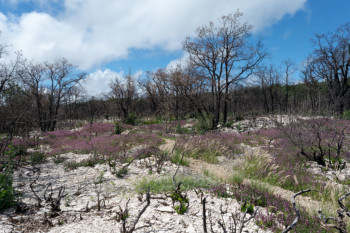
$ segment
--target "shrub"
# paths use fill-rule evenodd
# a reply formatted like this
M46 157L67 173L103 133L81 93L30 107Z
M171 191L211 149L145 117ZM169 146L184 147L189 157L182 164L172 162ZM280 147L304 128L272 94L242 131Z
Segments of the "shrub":
M124 121L126 124L132 125L136 125L137 121L137 117L135 113L130 113Z
M203 134L211 130L212 128L211 117L208 116L204 118L199 118L199 120L197 124L195 126L197 133L202 134Z
M34 152L30 154L29 159L31 164L39 164L44 162L46 158L45 154L41 152Z
M143 126L144 125L148 125L159 124L163 123L163 120L159 118L155 118L157 119L149 119L142 121Z
M137 182L135 184L136 191L139 193L146 193L148 187L150 187L150 191L153 193L157 193L172 192L174 189L174 184L171 176L161 176L163 177L155 178L150 178L148 179L144 178ZM181 191L190 190L196 188L208 188L214 185L216 183L210 179L190 176L177 176L177 182L181 182Z
M7 151L4 153L11 158L14 158L18 156L22 156L27 154L26 148L25 147L21 145L17 146L9 145Z
M58 154L52 156L53 158L54 163L57 164L63 163L66 159L66 158L60 155L56 155Z
M191 132L191 130L187 128L183 127L179 124L176 126L176 133L179 134L190 134Z
M173 202L174 203L179 203L179 204L174 206L174 208L177 213L178 214L182 215L183 214L187 211L188 207L189 201L188 197L185 195L181 194L181 192L180 192L175 191L170 194L172 195L170 195Z
M241 212L246 212L247 210L247 213L252 214L254 213L254 205L248 202L249 203L245 203L241 205Z
M64 163L64 166L65 170L72 170L76 169L81 165L76 161L71 161Z
M339 161L340 156L349 156L349 154L344 147L348 142L346 136L349 132L348 126L350 121L340 120L336 120L324 118L317 118L306 120L294 117L288 120L291 122L286 126L276 121L278 128L283 136L284 144L292 144L297 150L297 154L303 156L308 160L317 162L319 165L326 166L326 157L328 160L329 166L332 167L336 164L332 164L332 157Z
M343 119L350 120L350 110L346 110L348 111L344 111L342 117Z
M64 163L65 170L73 170L78 168L79 167L93 167L97 164L103 164L105 162L104 160L94 156L91 157L87 159L84 159L79 162L75 161L71 161Z
M12 185L12 178L10 174L5 174L0 174L0 211L1 211L10 207L14 205L15 203L15 191Z
M184 156L181 161L181 159L182 155L180 150L176 150L174 154L170 159L173 164L179 164L179 162L181 166L184 166L189 167L189 162Z
M121 125L117 122L115 122L114 125L114 133L118 135L122 133L122 129Z
M128 168L127 167L123 167L117 170L119 171L116 172L116 176L119 178L123 178L128 172Z

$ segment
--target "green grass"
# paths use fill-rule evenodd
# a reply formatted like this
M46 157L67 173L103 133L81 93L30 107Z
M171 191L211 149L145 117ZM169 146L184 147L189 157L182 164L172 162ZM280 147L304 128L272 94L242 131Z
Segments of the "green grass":
M59 164L64 162L66 159L66 158L60 155L53 155L52 158L53 156L53 160L55 164Z
M12 185L13 181L11 175L6 173L7 174L0 174L0 211L1 211L10 207L14 205L15 203L15 191Z
M148 187L149 187L151 192L154 193L164 193L173 191L175 188L173 183L172 176L164 176L162 177L156 178L152 177L148 178L143 178L135 183L135 188L138 193L144 193L146 192ZM206 178L202 178L190 176L178 176L176 179L177 182L181 182L181 191L191 190L197 188L209 188L215 184L216 182L210 179Z
M220 153L214 150L210 150L202 151L198 150L200 151L189 152L185 153L185 156L187 156L191 158L198 159L205 161L205 162L214 164L218 163L218 161L217 157L221 155Z
M235 185L241 185L243 182L244 178L240 175L236 173L232 175L229 179L229 183Z
M119 178L123 178L128 172L128 168L124 167L123 167L119 169L118 169L116 173L116 176Z
M29 155L29 160L31 164L39 164L45 162L46 158L45 154L41 152L34 152Z
M327 181L324 177L317 175L312 174L307 171L305 166L301 162L298 167L293 167L293 175L285 175L285 171L291 171L287 168L282 165L278 166L273 166L275 165L268 160L272 159L265 156L254 155L246 157L246 161L239 167L233 168L242 176L249 179L267 183L273 186L277 186L290 191L297 192L301 190L308 189L312 189L320 191L322 195L316 192L310 192L305 194L315 200L320 201L332 203L336 203L339 197L343 195L346 191L344 188L332 185L326 185ZM319 182L307 182L302 179L306 179L308 177L312 177L313 181L316 180Z
M64 163L64 166L65 170L73 170L78 168L79 167L93 167L97 164L101 164L105 163L105 161L96 157L91 157L87 159L85 159L79 162L75 161L71 161Z
M184 156L182 160L181 161L182 153L180 150L176 150L174 154L170 159L173 164L179 164L179 162L181 166L184 166L189 167L190 163Z

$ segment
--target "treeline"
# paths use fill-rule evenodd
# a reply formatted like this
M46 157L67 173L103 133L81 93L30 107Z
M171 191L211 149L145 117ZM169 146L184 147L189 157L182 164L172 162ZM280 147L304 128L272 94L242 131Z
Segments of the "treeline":
M210 23L197 29L195 36L186 38L183 43L183 49L189 58L178 66L146 73L144 77L137 79L130 73L121 79L116 78L109 86L110 93L102 97L90 97L82 90L81 81L86 77L86 73L79 73L77 68L64 58L53 62L31 62L24 59L20 53L10 60L6 45L0 45L0 130L3 148L11 140L13 135L26 134L35 129L45 132L54 130L75 120L87 120L91 122L98 118L106 118L117 117L124 120L130 118L151 116L169 119L179 119L187 117L198 117L210 123L210 128L214 129L220 124L227 124L231 117L263 114L296 112L302 114L329 115L343 116L350 108L349 84L350 48L350 24L342 25L334 32L318 35L313 40L314 49L301 68L287 60L278 66L264 65L268 52L264 47L261 40L255 41L251 40L252 25L241 20L242 13L238 12L221 17L217 25ZM293 78L301 81L292 83Z

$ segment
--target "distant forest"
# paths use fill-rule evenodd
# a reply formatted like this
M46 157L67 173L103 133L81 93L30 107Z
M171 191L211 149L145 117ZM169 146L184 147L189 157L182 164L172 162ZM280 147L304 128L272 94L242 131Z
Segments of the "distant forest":
M342 25L333 32L317 35L312 39L313 51L305 61L303 67L299 67L288 59L280 65L265 65L269 53L261 40L253 42L251 38L252 25L241 20L242 13L238 12L222 17L217 25L210 23L199 28L193 37L187 37L183 43L183 50L188 56L188 61L173 68L165 68L147 72L145 77L136 79L132 72L121 79L116 78L106 89L110 90L108 95L97 97L88 97L80 85L81 81L88 76L84 73L78 73L78 69L64 58L53 62L29 62L18 52L15 57L8 53L8 46L3 43L0 47L0 132L3 138L10 138L14 135L26 134L32 130L51 131L68 125L77 120L87 120L92 122L96 119L120 119L125 121L131 118L156 117L168 120L190 118L194 117L208 120L211 130L221 125L228 125L233 119L269 114L281 114L294 113L308 115L332 115L340 117L350 117L349 75L350 57L350 24Z

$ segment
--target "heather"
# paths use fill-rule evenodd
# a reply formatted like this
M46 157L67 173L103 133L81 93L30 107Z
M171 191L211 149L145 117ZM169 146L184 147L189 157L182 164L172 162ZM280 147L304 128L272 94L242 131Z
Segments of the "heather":
M207 133L203 135L187 136L181 137L177 139L177 144L178 148L184 152L186 156L198 159L203 159L204 161L213 163L217 162L217 156L225 156L233 158L238 155L244 152L241 144L254 144L255 142L253 138L245 134L231 133Z
M233 198L239 201L242 207L242 211L251 206L255 209L259 206L264 207L264 211L260 211L255 218L259 226L260 226L264 229L269 229L275 232L281 232L284 228L284 226L289 225L295 218L293 206L289 201L272 194L265 188L261 186L244 184L237 185L217 185L211 187L210 192L222 198ZM300 209L301 217L297 225L293 230L293 232L336 232L331 230L328 228L322 228L320 220L317 216L311 216L304 208Z
M186 126L187 121L185 120L176 120L174 121L165 121L153 124L155 122L149 121L147 121L142 124L138 126L138 131L148 133L157 133L160 135L164 136L174 134L178 134L189 133L192 131L186 131L184 127L185 124Z
M308 169L310 166L309 162L314 160L302 154L303 146L307 146L310 153L314 154L322 152L325 153L324 158L330 166L342 161L349 159L349 138L342 135L348 134L350 122L345 120L339 120L319 118L308 120L300 119L284 127L281 126L273 128L264 129L254 132L255 135L265 141L265 144L261 147L268 152L262 160L261 154L248 153L245 157L245 161L240 169L241 173L246 177L253 179L258 180L282 187L282 188L296 192L303 189L311 188L322 191L325 195L326 200L331 201L339 197L346 190L341 187L329 189L326 185L327 182L323 176L311 173ZM313 197L319 199L320 197L312 193L308 193ZM342 143L342 148L336 148L339 143ZM293 136L297 137L297 144L294 140Z
M119 134L120 135L113 134L114 127L113 124L99 123L85 126L79 131L71 131L63 130L46 133L45 139L51 149L50 153L53 154L63 153L71 151L78 153L92 153L101 155L112 156L117 155L138 146L154 147L160 145L163 141L156 134L152 133L147 134L141 133Z

